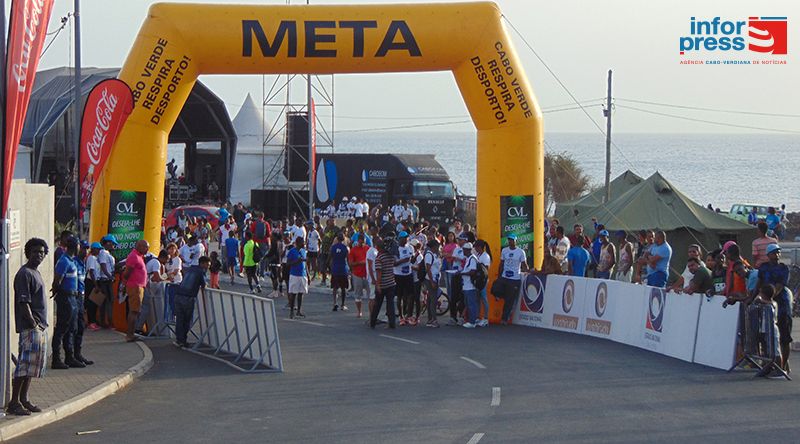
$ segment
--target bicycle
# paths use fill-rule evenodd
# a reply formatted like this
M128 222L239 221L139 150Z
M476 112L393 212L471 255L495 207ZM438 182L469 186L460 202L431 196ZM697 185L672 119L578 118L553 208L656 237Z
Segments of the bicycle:
M437 316L443 316L448 313L449 309L449 299L444 289L440 289L440 293L438 298L436 302L436 310ZM420 294L420 301L421 305L420 316L424 315L427 311L427 307L428 293L426 286L427 285L423 285Z

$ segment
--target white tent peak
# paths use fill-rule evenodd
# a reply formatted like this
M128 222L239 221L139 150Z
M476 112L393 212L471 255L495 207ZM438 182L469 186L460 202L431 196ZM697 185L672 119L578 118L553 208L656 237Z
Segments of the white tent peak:
M250 94L248 93L239 111L232 122L233 126L238 138L237 151L251 152L256 151L261 152L263 142L262 138L265 127L264 117L262 111L257 105Z

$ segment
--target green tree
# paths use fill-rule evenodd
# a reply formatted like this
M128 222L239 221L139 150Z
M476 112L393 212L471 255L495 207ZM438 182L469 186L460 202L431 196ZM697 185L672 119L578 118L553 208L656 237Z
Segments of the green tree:
M570 201L580 196L590 190L590 178L584 172L575 159L570 154L563 152L545 153L544 164L545 206L548 215L555 203Z

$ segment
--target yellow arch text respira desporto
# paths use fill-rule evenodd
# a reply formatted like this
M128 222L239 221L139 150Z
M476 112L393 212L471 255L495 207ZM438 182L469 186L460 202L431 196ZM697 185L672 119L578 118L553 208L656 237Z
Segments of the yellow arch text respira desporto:
M539 269L543 258L543 140L542 115L518 57L501 21L501 12L494 3L484 2L412 5L284 6L181 4L153 4L119 75L134 91L135 108L115 144L104 172L100 177L92 199L91 240L97 240L107 232L115 232L125 247L142 235L154 246L159 246L168 136L199 74L269 74L302 73L320 74L434 71L451 70L477 130L477 224L479 237L488 241L494 255L491 277L496 276L501 244L506 229L523 233L518 243L533 242L534 264ZM497 320L499 307L492 302L491 318Z

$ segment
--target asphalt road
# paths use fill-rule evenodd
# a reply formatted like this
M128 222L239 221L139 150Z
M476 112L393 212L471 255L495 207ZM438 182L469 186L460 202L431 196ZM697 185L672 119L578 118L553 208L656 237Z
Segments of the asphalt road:
M71 417L17 439L17 443L209 443L242 442L362 443L631 442L792 442L800 436L800 385L793 381L754 379L751 372L727 373L599 339L531 328L491 326L483 329L405 327L394 330L371 330L355 317L353 303L349 312L330 312L329 297L313 293L305 305L307 320L323 326L285 320L286 310L278 314L285 373L245 375L215 361L180 350L165 341L150 342L156 365L129 389ZM78 436L75 432L100 429L100 433Z

